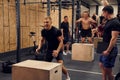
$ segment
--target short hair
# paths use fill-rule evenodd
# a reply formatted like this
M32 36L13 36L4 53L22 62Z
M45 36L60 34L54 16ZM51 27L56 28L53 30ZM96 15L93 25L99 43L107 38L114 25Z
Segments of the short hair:
M64 16L64 20L66 18L68 18L68 16Z
M108 5L109 6L105 6L102 10L102 11L106 11L110 14L113 14L114 10L112 6Z
M45 20L50 19L48 20L52 21L52 18L49 16L45 17Z
M85 13L87 13L90 18L89 11L83 11L83 15Z
M89 12L87 11L82 12L84 13L88 13L89 15Z

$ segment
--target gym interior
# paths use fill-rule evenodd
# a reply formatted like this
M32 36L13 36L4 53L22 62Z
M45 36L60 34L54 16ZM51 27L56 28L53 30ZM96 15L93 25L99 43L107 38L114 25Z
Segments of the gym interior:
M66 76L62 73L62 69L61 64L59 64L60 72L57 69L54 73L50 72L53 70L58 66L53 66L54 65L59 65L55 62L57 61L54 58L53 61L48 63L56 63L57 64L51 64L49 65L40 62L45 62L44 61L46 52L46 48L47 44L46 43L43 45L39 55L36 55L36 49L39 45L39 41L42 35L41 31L44 29L44 21L46 16L50 16L52 19L52 25L56 27L56 28L60 30L61 24L63 21L65 16L69 17L68 18L70 35L69 45L69 49L71 53L66 55L63 55L64 66L65 66L69 74L70 78L69 80L105 80L103 79L102 78L102 72L99 65L99 59L102 53L99 53L104 46L98 42L102 42L102 37L97 36L93 36L92 39L93 43L89 44L87 39L86 38L85 43L81 43L81 36L80 34L81 30L76 31L76 27L81 25L80 24L76 24L76 21L81 18L84 11L88 11L89 13L89 17L92 17L94 13L97 17L97 28L100 24L100 16L102 15L102 11L104 7L103 2L101 1L106 1L106 0L0 0L0 80L66 80ZM113 69L112 68L113 74L114 78L115 77L119 74L118 78L114 80L120 80L120 37L118 36L116 43L118 48L118 52ZM119 18L120 18L120 6L120 0L107 0L110 6L111 5L113 7L114 11L114 17ZM24 67L24 61L28 61L28 63L30 59L31 61L35 62L30 64L26 63ZM52 69L50 70L49 71L50 65L54 68ZM38 62L42 63L38 65ZM23 65L19 65L20 62ZM37 68L36 65L37 65L39 66ZM66 51L66 46L65 49ZM83 53L85 54L80 54Z

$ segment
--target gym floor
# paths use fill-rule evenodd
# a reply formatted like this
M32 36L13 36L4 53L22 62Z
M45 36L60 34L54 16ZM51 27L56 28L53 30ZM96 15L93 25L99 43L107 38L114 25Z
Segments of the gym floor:
M64 56L64 61L65 65L67 68L69 72L71 79L72 80L101 80L102 78L101 72L98 64L99 62L99 57L100 55L96 53L95 54L95 58L93 62L84 62L71 60L71 54L69 54L66 56ZM1 72L2 68L1 67L1 61L0 63L0 80L12 80L12 77L10 73L5 73ZM120 71L120 63L119 59L120 55L118 55L116 60L115 67L114 66L113 71L114 75L117 74L118 71ZM25 54L24 52L21 59L23 61L29 59L33 59L34 56L32 55L26 55L27 53ZM0 60L7 60L8 58L13 60L14 62L15 60L15 55L11 55L13 56L0 57ZM63 79L61 80L65 80L65 76L63 74ZM120 48L120 45L118 45L118 48Z

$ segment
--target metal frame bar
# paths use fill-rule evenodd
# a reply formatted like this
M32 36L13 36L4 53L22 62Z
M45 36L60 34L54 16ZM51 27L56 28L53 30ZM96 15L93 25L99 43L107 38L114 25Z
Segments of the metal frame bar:
M81 4L89 9L90 9L90 5L83 0L81 0ZM78 0L78 1L79 1L80 0Z
M16 0L16 27L17 37L16 41L17 39L17 44L16 57L16 61L19 62L21 61L20 52L19 54L20 50L20 45L21 47L20 42L20 5L19 0Z
M100 6L96 5L96 13L98 16L99 7Z
M76 16L76 20L77 20L81 17L80 13L81 15L81 2L82 4L81 0L78 0L77 3L77 7ZM77 35L76 33L75 36L77 36L76 39L77 37L77 41L79 44L80 35L79 30ZM80 26L80 25L81 24L76 25L78 26L78 30Z
M50 0L47 0L47 16L50 16L50 8L51 6L50 7L50 3L51 5Z
M75 9L74 8L75 4L75 0L72 0L72 44L74 41L73 40L73 36L74 24L74 15L75 17L74 13Z
M95 0L91 0L93 1L97 4L100 5L102 4Z
M59 0L59 29L61 25L61 10L62 4L61 0Z
M51 10L58 10L60 9L53 6L50 7L52 7ZM70 7L71 8L68 7L62 7L60 8L69 9L73 9Z
M80 18L81 10L81 0L80 0L78 1L77 2L77 9L76 14L77 12L76 16L76 19L79 19ZM78 16L78 14L79 14L79 15Z

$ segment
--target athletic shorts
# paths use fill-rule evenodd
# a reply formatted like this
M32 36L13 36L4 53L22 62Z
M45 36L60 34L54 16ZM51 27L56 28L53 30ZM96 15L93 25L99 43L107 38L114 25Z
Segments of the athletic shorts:
M50 62L52 61L54 57L52 55L52 51L47 51L47 52L46 56L45 61ZM58 61L59 60L63 60L63 53L64 52L60 51L57 57L54 58Z
M91 28L86 30L82 29L81 30L81 36L84 37L92 37L92 35Z
M100 58L100 62L105 66L103 67L110 68L114 67L116 57L118 53L118 51L117 47L114 47L108 56L101 55Z
M65 34L64 37L63 44L67 44L65 43L69 42L69 38L68 34Z

